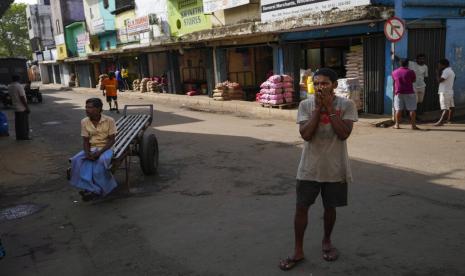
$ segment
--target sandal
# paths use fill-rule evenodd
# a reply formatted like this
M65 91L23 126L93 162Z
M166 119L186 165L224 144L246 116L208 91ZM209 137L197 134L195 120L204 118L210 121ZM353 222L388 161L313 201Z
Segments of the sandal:
M337 260L339 256L339 254L338 250L334 247L330 247L329 249L323 249L322 252L323 253L322 256L324 260L329 262Z
M298 260L294 258L288 257L285 259L281 260L279 266L281 270L285 271L290 270L300 263L304 260L306 259L304 258L298 259Z

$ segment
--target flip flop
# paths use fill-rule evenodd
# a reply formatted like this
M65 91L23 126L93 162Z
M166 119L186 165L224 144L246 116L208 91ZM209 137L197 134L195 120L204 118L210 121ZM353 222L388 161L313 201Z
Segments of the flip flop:
M338 251L335 247L332 247L326 250L322 250L322 256L324 260L329 262L337 260L339 256L339 252Z
M306 259L304 258L302 258L297 260L293 258L289 257L288 257L285 259L281 260L279 266L281 270L285 271L290 270L300 263Z

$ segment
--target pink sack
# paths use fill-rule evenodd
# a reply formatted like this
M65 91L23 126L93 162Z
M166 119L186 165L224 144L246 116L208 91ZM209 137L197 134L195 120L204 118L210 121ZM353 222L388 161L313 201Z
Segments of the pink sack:
M278 88L282 88L283 87L283 83L279 82L281 83L270 83L272 84L268 87L272 88L276 88L274 89Z
M269 94L269 89L263 88L260 90L261 95L262 94Z
M282 82L282 79L280 75L273 75L269 77L268 80L270 82L277 83Z
M286 98L288 97L284 98L286 103L292 103L293 102L293 98L292 97L288 98Z
M283 95L284 98L292 98L293 97L293 93L289 92L285 92Z
M271 88L268 90L268 94L280 94L284 91L280 88Z
M276 94L272 95L269 95L269 99L272 100L280 100L284 98L283 95L284 94Z
M282 104L284 102L283 99L278 99L280 100L269 100L268 103L274 105L278 104Z
M270 87L273 83L268 81L263 82L260 86L260 88L264 88L266 89Z
M291 82L291 83L293 82L293 78L291 76L287 75L282 75L281 78L282 76L282 81L285 82Z
M291 87L288 87L283 89L285 91L283 92L288 92L293 93L294 91L295 90Z
M293 87L293 83L291 82L283 82L282 85L282 87L287 88L292 88Z

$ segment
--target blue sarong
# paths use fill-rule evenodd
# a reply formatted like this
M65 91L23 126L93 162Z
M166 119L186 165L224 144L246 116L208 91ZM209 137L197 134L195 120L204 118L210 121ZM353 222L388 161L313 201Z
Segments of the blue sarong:
M72 186L87 191L104 196L111 192L117 185L116 181L113 176L109 168L110 168L113 152L110 148L100 155L99 159L94 161L86 159L84 151L82 151L75 155L71 160L71 178L70 182ZM95 148L91 151L97 150Z

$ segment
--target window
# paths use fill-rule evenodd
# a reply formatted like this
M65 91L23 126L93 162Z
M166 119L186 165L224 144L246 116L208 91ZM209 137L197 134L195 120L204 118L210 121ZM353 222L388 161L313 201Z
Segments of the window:
M111 47L110 41L106 41L106 47L108 51Z
M93 19L94 17L93 13L92 12L92 8L89 8L90 18Z
M50 0L44 0L44 5L50 5Z
M26 19L28 20L28 29L31 29L32 28L31 19L31 18Z
M109 1L107 0L103 0L103 5L105 9L108 9L109 7Z

